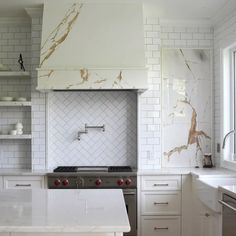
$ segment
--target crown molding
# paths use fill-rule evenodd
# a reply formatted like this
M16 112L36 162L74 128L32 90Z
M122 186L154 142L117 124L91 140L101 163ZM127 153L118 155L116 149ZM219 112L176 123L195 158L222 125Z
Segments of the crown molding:
M17 25L29 25L30 23L30 19L27 17L0 17L0 25L7 25L5 24L10 25L8 24Z
M232 0L228 1L226 5L212 18L212 21L214 26L218 26L222 24L228 20L233 16L235 16L236 12L236 5L235 0Z
M42 17L43 15L43 6L41 7L29 8L25 8L26 13L32 18L37 17Z

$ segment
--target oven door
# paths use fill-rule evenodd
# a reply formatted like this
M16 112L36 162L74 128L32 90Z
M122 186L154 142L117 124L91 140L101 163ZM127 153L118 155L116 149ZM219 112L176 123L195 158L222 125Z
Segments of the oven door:
M222 200L218 201L222 204L223 208L223 212L222 227L222 232L223 230L222 236L235 236L236 234L236 199L235 199L231 197L226 194L223 195L223 200L221 201Z
M131 231L127 233L124 233L125 236L136 236L137 234L137 202L136 189L128 189L130 190L125 189L123 190L125 202L128 216L129 218L131 229Z

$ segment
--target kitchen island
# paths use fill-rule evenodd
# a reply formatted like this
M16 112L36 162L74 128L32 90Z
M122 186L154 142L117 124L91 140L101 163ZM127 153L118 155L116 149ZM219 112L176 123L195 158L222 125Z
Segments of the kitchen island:
M0 236L41 236L39 235L53 236L122 236L124 232L128 232L130 228L128 217L123 196L122 190L118 189L90 189L74 190L70 189L66 190L0 190Z

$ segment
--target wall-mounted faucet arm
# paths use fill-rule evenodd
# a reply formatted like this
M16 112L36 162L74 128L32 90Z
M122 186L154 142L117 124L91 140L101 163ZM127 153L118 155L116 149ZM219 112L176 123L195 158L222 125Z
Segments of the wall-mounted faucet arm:
M236 130L231 130L231 131L227 133L224 137L222 147L223 150L225 147L226 141L229 136L234 133L236 133Z

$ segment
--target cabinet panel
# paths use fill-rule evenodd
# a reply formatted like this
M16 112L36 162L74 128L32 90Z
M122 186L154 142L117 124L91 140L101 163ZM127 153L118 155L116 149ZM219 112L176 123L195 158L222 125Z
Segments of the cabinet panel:
M0 236L10 236L10 233L0 233Z
M54 233L36 232L34 233L11 233L11 236L116 236L116 235L120 236L120 234L110 233L93 233L89 232L85 233L81 232L77 233L62 233L64 232L58 233ZM1 233L0 236L2 236ZM10 235L5 235L8 236ZM5 236L4 234L3 236Z
M43 188L44 186L44 177L42 176L4 176L3 180L4 182L4 188L7 189L28 189Z
M141 231L143 236L180 236L180 218L178 217L142 217L142 227Z
M142 205L141 212L142 210L142 215L180 215L181 209L181 202L180 204L181 198L181 193L179 192L158 193L146 192L147 193L142 193L141 197Z
M141 189L145 191L146 190L150 190L154 191L159 190L157 191L164 190L162 191L176 190L180 190L181 188L181 176L143 176L142 178L141 185Z
M4 188L3 187L3 178L4 177L0 176L0 189ZM0 234L0 236L1 236L1 235Z

